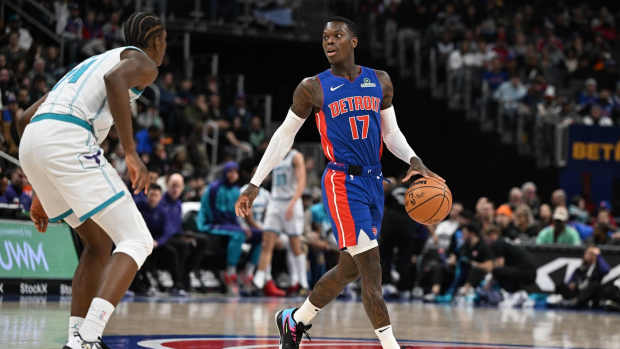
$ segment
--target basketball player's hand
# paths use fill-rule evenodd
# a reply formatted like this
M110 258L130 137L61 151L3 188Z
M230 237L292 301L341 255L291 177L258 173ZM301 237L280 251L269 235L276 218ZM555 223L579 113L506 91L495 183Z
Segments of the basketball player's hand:
M251 212L251 207L253 202L257 196L260 189L254 185L250 183L244 191L240 195L235 205L235 211L237 216L244 218L248 216Z
M134 190L134 194L137 194L142 191L147 192L150 183L147 169L137 153L134 151L126 154L125 158L127 167L132 185L132 189Z
M406 175L401 182L406 183L411 177L417 174L421 174L423 176L428 177L432 177L445 183L445 180L441 177L430 170L425 166L420 158L416 157L412 157L410 164L410 168L408 170Z
M288 221L292 219L294 214L294 203L289 203L285 212L285 217L284 217L286 221Z
M36 195L35 195L32 202L30 212L30 218L34 223L35 226L39 232L44 233L46 230L48 223L48 217L42 206L40 201Z

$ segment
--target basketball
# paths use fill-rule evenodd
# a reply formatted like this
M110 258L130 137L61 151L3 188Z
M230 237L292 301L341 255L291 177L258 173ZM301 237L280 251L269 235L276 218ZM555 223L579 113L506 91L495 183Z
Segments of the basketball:
M452 196L451 192L445 183L433 178L420 175L415 175L412 182L405 195L405 208L407 213L412 219L421 224L430 225L436 224L442 221L450 212L452 205Z

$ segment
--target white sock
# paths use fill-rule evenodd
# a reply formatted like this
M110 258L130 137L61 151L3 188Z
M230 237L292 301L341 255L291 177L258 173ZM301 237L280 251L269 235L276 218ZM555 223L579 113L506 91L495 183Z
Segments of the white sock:
M299 273L297 269L296 257L295 256L289 247L288 249L287 247L287 265L290 277L290 282L291 286L294 286L298 284L300 280L299 279Z
M236 267L234 266L228 266L226 270L227 275L232 275L236 274Z
M293 319L297 322L301 322L305 324L309 324L312 320L318 313L321 309L315 306L310 302L309 298L307 298L301 307L296 310L293 315Z
M297 272L299 276L299 280L301 288L308 289L309 285L307 275L307 270L306 263L307 265L306 255L304 254L300 254L302 255L295 256L295 260L297 268Z
M254 276L253 281L254 284L257 288L262 289L264 286L265 282L265 278L266 274L265 271L261 270L257 270Z
M374 330L380 342L383 349L400 349L400 347L395 339L391 325L390 325Z
M78 332L81 326L84 321L84 318L75 316L70 316L69 320L68 335L68 341L72 341L71 340L74 336L76 332Z
M270 265L266 268L265 275L265 279L266 281L270 281L272 280L271 265Z
M79 331L79 333L83 340L90 342L97 341L102 335L105 327L109 319L115 308L111 303L104 299L96 297L92 301L85 319Z
M253 275L256 268L257 267L253 264L249 263L246 266L246 275L247 277L251 277Z

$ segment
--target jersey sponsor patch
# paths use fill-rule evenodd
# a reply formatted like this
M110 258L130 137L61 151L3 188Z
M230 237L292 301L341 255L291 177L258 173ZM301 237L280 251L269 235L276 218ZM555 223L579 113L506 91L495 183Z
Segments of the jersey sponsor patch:
M376 86L376 84L372 82L371 81L369 78L364 78L362 84L361 82L360 87L365 88L377 87Z

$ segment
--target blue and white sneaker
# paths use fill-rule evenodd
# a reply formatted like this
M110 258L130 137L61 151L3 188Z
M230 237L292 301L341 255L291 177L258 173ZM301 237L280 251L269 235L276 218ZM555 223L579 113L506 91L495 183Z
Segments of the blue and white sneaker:
M287 308L279 311L276 315L276 322L280 335L280 349L298 349L302 340L304 333L310 341L310 338L307 332L311 327L313 325L306 325L300 322L298 324L293 318L293 314L298 308Z

